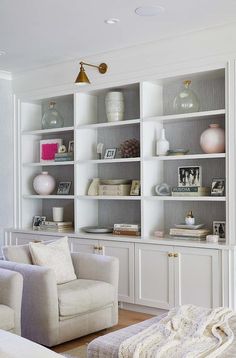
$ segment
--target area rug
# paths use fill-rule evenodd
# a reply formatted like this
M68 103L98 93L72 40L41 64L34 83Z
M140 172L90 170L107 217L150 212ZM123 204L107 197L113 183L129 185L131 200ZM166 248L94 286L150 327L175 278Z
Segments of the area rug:
M63 352L62 356L66 357L67 358L87 358L87 345L83 345L81 346L76 348L65 352Z

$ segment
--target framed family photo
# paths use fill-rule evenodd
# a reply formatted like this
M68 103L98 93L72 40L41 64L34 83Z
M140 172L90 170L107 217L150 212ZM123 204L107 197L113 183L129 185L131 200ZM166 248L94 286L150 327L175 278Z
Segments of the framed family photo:
M105 151L104 159L115 159L116 155L116 153L117 149L115 148L107 148Z
M202 186L202 170L201 166L185 166L183 167L179 167L178 170L178 186L181 187L198 187Z
M67 182L59 182L59 184L57 190L57 194L60 195L69 195L70 190L71 186L71 183L73 182L69 181Z
M39 230L41 226L43 223L44 222L46 221L46 216L41 216L37 215L33 217L33 221L32 226L33 226L33 230Z
M213 234L215 235L219 235L219 238L224 240L225 238L226 222L224 221L213 221Z
M211 191L211 195L214 196L224 196L225 194L225 179L220 178L216 178L212 180Z

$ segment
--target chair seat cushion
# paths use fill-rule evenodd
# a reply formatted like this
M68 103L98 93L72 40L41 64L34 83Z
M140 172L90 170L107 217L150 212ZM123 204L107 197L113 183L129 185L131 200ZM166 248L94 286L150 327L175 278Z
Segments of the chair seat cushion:
M61 317L66 316L72 316L76 315L83 314L90 311L95 311L101 308L113 303L115 300L115 291L114 287L110 284L105 282L92 280L78 279L64 284L58 285L59 312Z
M0 305L0 329L8 331L14 329L14 310L11 308L5 305Z

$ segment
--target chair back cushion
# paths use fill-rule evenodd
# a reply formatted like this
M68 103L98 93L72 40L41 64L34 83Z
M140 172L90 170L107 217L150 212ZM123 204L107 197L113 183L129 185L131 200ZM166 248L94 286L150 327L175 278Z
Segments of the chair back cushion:
M3 256L6 261L11 261L19 263L29 264L33 264L29 248L29 245L27 244L28 245L9 246L3 246L2 249Z
M77 278L75 274L74 267L72 261L68 243L68 238L64 237L46 245L42 242L38 243L29 242L29 248L32 258L33 264L41 266L46 266L54 270L56 277L57 284L60 284L74 280Z

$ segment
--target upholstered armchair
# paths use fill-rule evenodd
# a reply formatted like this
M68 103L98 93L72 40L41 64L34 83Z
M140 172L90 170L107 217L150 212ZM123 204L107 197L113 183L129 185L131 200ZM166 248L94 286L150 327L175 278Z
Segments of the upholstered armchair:
M19 335L21 334L21 305L22 299L23 281L23 277L18 273L3 269L0 269L0 329L12 332Z
M71 253L72 261L77 279L58 285L56 282L55 272L50 268L41 266L33 265L31 259L28 245L3 247L3 252L5 259L10 261L0 261L0 267L12 270L21 273L24 279L22 306L22 336L29 339L49 347L107 328L117 324L118 318L118 303L117 299L118 281L118 259L111 257L93 254L77 253Z

